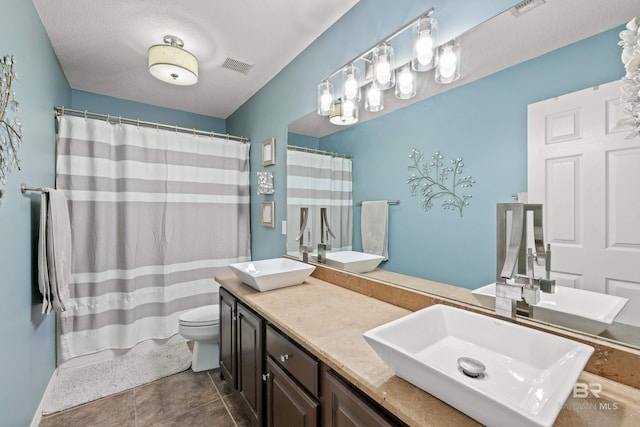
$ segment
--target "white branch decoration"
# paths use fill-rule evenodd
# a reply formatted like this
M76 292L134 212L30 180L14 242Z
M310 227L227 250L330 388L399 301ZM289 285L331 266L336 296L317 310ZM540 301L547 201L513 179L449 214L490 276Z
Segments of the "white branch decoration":
M12 164L20 171L20 163L17 154L17 149L21 146L22 140L22 125L16 116L12 123L7 116L7 111L17 112L19 108L19 104L15 98L15 92L12 92L12 85L17 76L14 70L14 66L16 62L14 56L6 56L0 59L0 184L6 185L6 180Z
M433 201L446 196L441 205L444 210L457 210L463 217L463 208L469 205L468 199L472 198L472 194L460 194L461 189L472 187L475 182L470 176L462 176L462 169L464 165L462 158L458 157L450 162L451 166L445 166L443 160L444 156L438 152L433 155L430 162L421 165L424 161L424 156L419 150L413 149L409 157L414 161L408 168L412 172L407 181L411 188L411 195L415 196L419 191L422 196L421 205L426 212L433 207Z
M620 34L621 41L618 44L623 48L621 59L625 67L626 74L623 80L621 102L624 109L630 116L629 118L621 119L618 124L620 126L631 126L632 132L625 138L630 139L640 135L640 17L636 17L629 22L626 27Z

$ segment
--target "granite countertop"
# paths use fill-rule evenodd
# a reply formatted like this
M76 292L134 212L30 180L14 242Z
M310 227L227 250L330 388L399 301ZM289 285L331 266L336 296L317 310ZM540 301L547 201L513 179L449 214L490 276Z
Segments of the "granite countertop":
M300 285L263 292L258 292L243 284L233 275L215 277L222 286L263 317L283 331L326 364L409 426L468 426L481 425L474 420L436 398L394 375L361 336L365 331L410 313L408 310L312 277ZM640 390L584 372L579 380L586 383L601 383L603 388L599 398L569 398L556 421L555 426L637 426L640 422Z

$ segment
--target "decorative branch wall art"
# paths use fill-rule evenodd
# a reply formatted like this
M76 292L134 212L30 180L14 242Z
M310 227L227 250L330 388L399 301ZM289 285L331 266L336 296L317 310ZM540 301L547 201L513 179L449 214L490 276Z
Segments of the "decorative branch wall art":
M472 187L475 182L471 176L463 176L462 172L464 165L462 157L458 157L446 165L442 154L437 151L431 156L431 161L426 162L422 153L417 149L413 149L409 157L413 163L407 167L411 173L407 181L411 190L411 195L416 196L419 192L422 197L421 205L425 211L429 211L433 206L435 200L440 199L442 208L446 210L458 211L461 217L463 216L463 208L469 205L469 200L473 195L462 193L468 188Z
M630 117L620 120L619 125L626 126L630 126L632 132L626 137L629 139L640 136L640 17L636 17L627 23L626 29L620 32L621 41L618 43L623 49L621 57L626 73L622 80L623 84L622 89L621 103L623 108Z
M14 117L12 122L8 116L8 112L17 113L19 105L15 98L15 93L12 89L13 82L17 77L14 68L16 61L14 56L8 55L0 59L0 184L6 185L7 176L13 164L20 171L20 164L17 152L22 142L22 125L17 117Z

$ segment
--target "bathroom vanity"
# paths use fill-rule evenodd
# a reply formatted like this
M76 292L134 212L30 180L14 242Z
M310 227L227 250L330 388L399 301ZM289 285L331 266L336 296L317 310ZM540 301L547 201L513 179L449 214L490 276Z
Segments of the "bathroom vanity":
M323 266L317 266L316 271L304 284L263 292L256 291L233 276L215 277L220 284L221 338L221 372L240 396L247 414L255 426L333 426L350 425L373 426L404 425L414 426L465 425L471 426L479 423L429 394L394 375L362 337L365 331L404 316L419 308L434 304L452 305L491 316L492 312L474 307L419 293ZM637 425L640 415L640 390L583 371L578 382L603 385L599 396L569 397L554 425L563 426Z

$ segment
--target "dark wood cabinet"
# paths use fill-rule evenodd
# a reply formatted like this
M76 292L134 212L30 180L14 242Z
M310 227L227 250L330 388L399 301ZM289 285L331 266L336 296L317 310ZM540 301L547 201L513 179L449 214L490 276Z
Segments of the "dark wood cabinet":
M323 427L390 427L399 425L389 419L369 402L355 391L346 383L332 372L327 370L324 375L323 408Z
M267 360L266 389L266 425L269 427L318 427L319 411L319 405L317 401L311 397L291 378L284 372L270 356Z
M238 393L245 412L254 427L315 427L321 425L328 427L384 427L402 425L371 401L362 395L325 365L315 356L248 307L240 300L225 289L220 287L220 373Z
M220 341L219 345L220 353L220 370L222 378L226 379L229 384L232 385L233 389L237 389L236 376L237 371L236 360L236 308L237 302L235 298L223 288L220 288L219 295L220 325Z
M236 309L237 313L237 389L244 405L246 412L255 427L263 426L263 385L262 376L264 372L264 326L265 322L262 318L239 302Z

